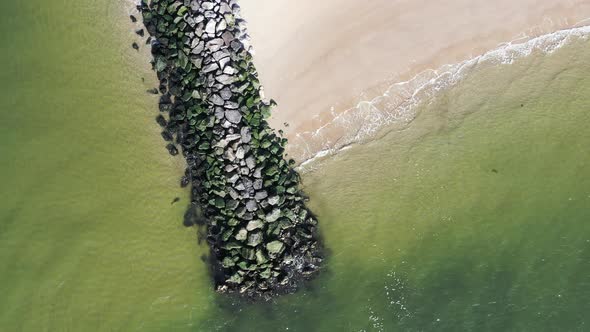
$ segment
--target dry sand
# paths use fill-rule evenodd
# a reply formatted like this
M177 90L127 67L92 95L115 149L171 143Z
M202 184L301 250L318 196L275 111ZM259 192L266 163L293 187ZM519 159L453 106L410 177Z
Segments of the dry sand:
M435 69L447 64L458 63L496 48L502 43L525 40L562 29L590 24L590 0L366 0L242 0L241 4L243 17L248 21L249 31L255 51L255 61L267 96L275 99L279 105L271 119L271 125L278 129L282 128L292 143L300 133L312 131L330 122L336 115L353 107L359 102L380 95L393 83L407 80L427 69ZM311 151L304 153L290 146L291 155L300 161L310 156ZM283 127L284 122L289 123L289 127Z

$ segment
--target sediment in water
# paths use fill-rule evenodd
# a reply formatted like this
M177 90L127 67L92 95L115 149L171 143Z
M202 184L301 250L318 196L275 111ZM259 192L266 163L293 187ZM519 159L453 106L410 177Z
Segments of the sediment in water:
M192 185L192 204L201 207L207 224L207 239L211 249L216 289L221 292L237 292L253 296L268 295L294 291L302 280L308 278L317 272L322 261L316 226L318 221L305 206L305 197L299 189L299 177L293 168L295 162L284 158L284 148L287 140L273 131L265 120L275 105L274 101L265 101L253 62L244 20L240 18L239 7L236 0L221 0L203 1L143 0L139 6L146 29L152 37L153 67L160 81L160 111L169 114L165 127L164 139L174 138L174 142L179 145L188 165L183 183L188 180ZM171 142L167 147L171 154L177 154L176 146Z

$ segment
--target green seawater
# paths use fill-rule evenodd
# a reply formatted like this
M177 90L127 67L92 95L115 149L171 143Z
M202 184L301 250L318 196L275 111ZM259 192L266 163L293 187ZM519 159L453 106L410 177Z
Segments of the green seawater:
M323 273L298 293L266 303L247 303L215 294L202 257L208 250L197 242L197 230L181 226L189 194L177 185L184 168L182 159L168 156L154 119L157 114L156 98L144 92L157 84L144 49L136 53L129 45L136 39L123 2L113 0L77 1L3 1L0 5L0 184L0 331L506 331L582 331L590 329L590 173L590 41L575 41L550 55L534 54L511 65L480 67L459 84L420 109L417 118L409 126L388 128L374 141L351 148L320 163L316 170L302 175L311 206L320 219L322 235L329 253Z

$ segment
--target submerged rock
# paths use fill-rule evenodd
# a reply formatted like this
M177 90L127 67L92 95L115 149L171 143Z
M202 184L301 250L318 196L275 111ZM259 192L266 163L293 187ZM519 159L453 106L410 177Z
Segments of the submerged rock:
M178 155L178 150L174 144L168 144L167 146L166 144L166 149L167 149L170 155L174 156Z

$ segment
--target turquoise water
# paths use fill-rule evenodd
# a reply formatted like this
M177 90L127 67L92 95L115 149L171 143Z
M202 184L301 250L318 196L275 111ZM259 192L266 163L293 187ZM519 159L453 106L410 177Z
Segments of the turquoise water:
M419 110L417 119L408 127L385 129L377 140L353 147L321 163L318 169L303 176L312 209L318 214L326 247L330 252L325 271L298 294L282 297L268 303L247 303L214 294L206 265L199 258L207 249L197 243L197 230L181 226L188 196L177 184L183 170L183 160L168 156L154 119L158 112L155 98L144 92L156 84L146 53L132 51L133 29L120 2L109 0L71 2L33 0L25 3L0 3L0 33L3 43L0 98L1 116L0 262L4 268L0 278L0 331L335 331L514 330L523 331L587 330L590 292L590 154L586 153L590 142L590 75L590 42L578 41L549 55L533 55L512 65L481 68Z

